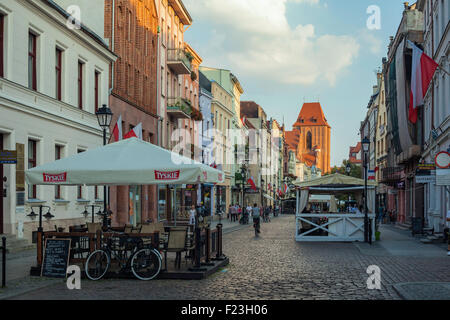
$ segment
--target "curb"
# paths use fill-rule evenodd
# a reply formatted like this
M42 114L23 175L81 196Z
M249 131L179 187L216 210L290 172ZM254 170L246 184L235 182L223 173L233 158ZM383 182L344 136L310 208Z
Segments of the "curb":
M5 290L0 288L0 300L5 300L9 299L31 292L48 287L55 284L63 283L61 279L32 279L30 276L25 278L19 279L11 281L7 286ZM30 283L23 284L23 288L20 283L27 281Z
M406 283L401 283L393 284L392 286L394 289L402 299L407 300L450 300L450 282L408 282ZM423 292L426 286L428 291L433 293L426 297L419 295L414 294L417 292ZM421 288L419 291L417 287ZM410 287L408 291L407 287Z

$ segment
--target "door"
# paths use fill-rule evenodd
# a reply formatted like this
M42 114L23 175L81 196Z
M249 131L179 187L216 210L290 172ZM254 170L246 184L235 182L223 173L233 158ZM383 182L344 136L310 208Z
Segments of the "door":
M139 186L130 186L129 190L129 215L130 223L134 226L141 223L141 187Z
M4 222L3 213L3 201L4 197L3 193L4 189L3 183L4 173L3 168L3 164L0 164L0 234L4 233L3 232L3 220ZM3 134L0 133L0 150L3 150Z

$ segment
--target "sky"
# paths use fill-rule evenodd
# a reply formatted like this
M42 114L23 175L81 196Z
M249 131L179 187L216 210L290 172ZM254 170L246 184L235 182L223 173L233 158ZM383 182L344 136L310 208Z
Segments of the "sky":
M267 115L286 125L286 130L291 130L304 102L320 102L331 128L331 166L341 165L343 160L348 158L349 148L360 141L359 132L360 122L364 120L376 80L376 72L381 69L382 58L386 56L390 36L395 36L404 9L403 0L182 0L193 19L193 23L185 33L185 41L191 45L203 59L203 66L227 69L237 76L245 92L240 99L254 101L263 107ZM370 10L374 5L379 8L379 20L374 18L375 11ZM368 28L367 20L372 24L380 21L378 28Z

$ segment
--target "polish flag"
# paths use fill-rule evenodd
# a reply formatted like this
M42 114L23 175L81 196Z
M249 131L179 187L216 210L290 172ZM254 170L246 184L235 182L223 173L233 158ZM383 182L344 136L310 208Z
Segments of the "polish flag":
M256 185L253 179L253 176L247 180L247 183L250 184L252 189L256 191L257 189Z
M417 106L423 105L424 101L423 101L431 81L433 77L435 72L439 65L431 58L425 54L423 52L421 49L414 45L414 43L408 40L408 44L409 43L413 50L412 63L411 82L411 86L409 110L409 118L410 122L415 124L417 121Z
M123 139L122 126L122 119L121 115L120 115L112 132L112 133L114 137L115 142L119 141Z
M142 123L140 123L129 132L125 135L124 139L128 139L134 137L135 137L139 139L143 139L142 132Z
M284 183L284 193L287 194L289 190L289 187L287 183Z

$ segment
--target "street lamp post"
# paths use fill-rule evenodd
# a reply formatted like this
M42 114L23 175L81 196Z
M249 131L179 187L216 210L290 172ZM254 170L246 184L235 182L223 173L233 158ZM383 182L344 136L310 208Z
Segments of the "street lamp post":
M109 129L112 119L113 114L110 108L109 108L104 104L96 113L99 125L103 130L103 145L107 145L107 130ZM104 189L104 203L103 224L103 228L105 231L108 227L108 216L107 193L107 187L105 184Z
M365 241L366 243L371 242L371 238L369 241L369 221L368 217L367 196L367 186L368 176L367 178L368 171L367 154L369 150L370 144L370 140L366 137L362 140L362 144L364 153L364 181L365 185L364 190L364 235Z
M42 205L38 206L32 206L31 209L31 213L27 215L29 217L33 219L37 216L39 216L39 223L37 231L39 232L43 232L42 219L42 217L44 217L48 220L49 220L54 217L51 213L50 210L52 209L48 206L45 206ZM35 208L39 208L39 214L36 214L34 211ZM44 208L48 210L46 214L44 216L43 214L43 210Z

